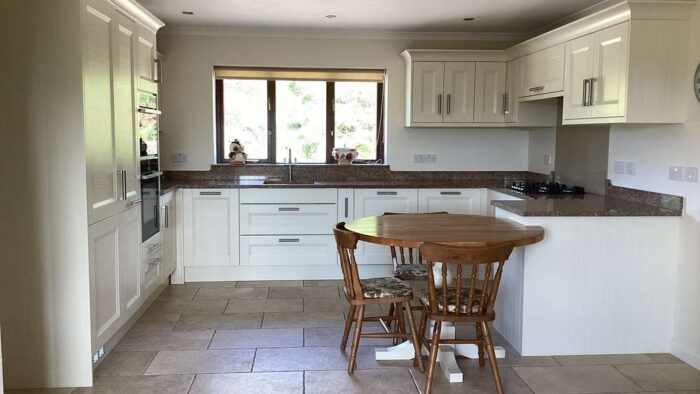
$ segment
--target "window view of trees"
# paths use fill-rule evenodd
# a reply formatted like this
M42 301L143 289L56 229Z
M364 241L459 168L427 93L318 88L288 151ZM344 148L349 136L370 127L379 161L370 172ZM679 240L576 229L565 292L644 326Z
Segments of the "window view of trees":
M382 157L378 149L378 94L381 90L381 84L376 82L339 82L296 80L280 80L272 81L252 79L228 79L217 79L217 137L218 161L223 162L227 161L230 141L238 139L245 148L249 161L273 162L282 163L288 159L288 149L292 149L292 159L299 163L319 163L332 162L330 151L335 147L352 147L359 151L359 160L375 160ZM334 125L332 137L328 135L330 125ZM273 124L268 124L269 119L275 120ZM270 147L269 142L274 140L274 145Z

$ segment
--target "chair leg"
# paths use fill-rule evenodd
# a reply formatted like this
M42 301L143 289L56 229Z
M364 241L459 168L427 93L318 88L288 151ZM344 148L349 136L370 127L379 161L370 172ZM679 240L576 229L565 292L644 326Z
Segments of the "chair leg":
M389 309L388 316L391 317L395 317L395 307L393 303L391 303ZM392 325L394 322L394 320L390 320L386 322L386 325L389 330L392 330Z
M396 325L394 331L394 333L400 334L405 332L403 309L401 303L392 303L395 307L395 311ZM402 342L401 338L396 337L393 339L393 343L395 346Z
M345 351L348 338L352 323L354 319L356 309L355 305L351 304L346 318L344 330L342 339L340 349L343 353Z
M426 384L424 392L426 394L431 394L433 382L436 366L439 347L439 342L441 331L442 325L440 321L435 321L430 349L430 352L428 368L426 380Z
M357 317L351 352L348 369L348 374L353 374L355 367L358 349L359 348L360 336L362 331L362 327L364 318L365 308L365 304L361 304L359 307L358 317Z
M405 303L409 328L410 330L415 352L415 359L421 372L424 372L424 368L422 360L421 347L421 341L416 328L415 321L413 316L411 306L409 301Z
M425 337L425 335L427 327L427 315L426 310L427 309L423 308L421 314L419 332L419 334L422 341Z
M484 349L483 336L482 331L479 322L475 323L475 329L478 342L477 344L478 350L479 367L485 367Z
M497 394L502 394L504 393L495 353L491 335L487 322L481 322L482 333L484 338L484 343L488 357L494 380L496 386L496 390Z

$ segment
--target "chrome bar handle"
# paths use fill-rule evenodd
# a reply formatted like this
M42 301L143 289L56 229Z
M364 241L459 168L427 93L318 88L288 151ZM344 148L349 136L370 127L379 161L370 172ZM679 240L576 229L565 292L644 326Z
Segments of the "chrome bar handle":
M300 211L300 208L298 207L279 207L278 210L278 212L296 212Z
M203 191L198 193L200 194L198 195L203 196L220 196L221 194L221 192L211 192Z
M300 242L300 239L298 238L282 238L278 239L279 244L280 243L296 243Z
M344 202L344 213L345 211L344 217L347 218L348 218L349 214L349 198L347 197L345 197Z
M442 114L442 94L438 94L438 114Z
M161 63L160 59L155 59L153 60L155 69L154 82L158 83L162 82L162 72Z
M503 113L506 115L508 115L510 111L509 110L509 98L508 93L504 93L503 96Z
M392 195L396 195L399 193L395 191L379 191L375 194L379 196Z
M588 92L590 84L590 80L589 79L585 79L583 80L582 99L582 106L588 106Z
M457 196L461 195L461 192L459 191L442 191L441 190L440 195L452 195Z
M532 87L528 89L531 92L535 92L542 91L544 88L545 87L541 85L541 86Z
M596 82L596 78L590 78L589 81L588 103L588 106L593 106L594 102L593 103L594 91L594 82Z
M122 198L123 200L127 200L127 172L126 170L122 170L121 172L122 180Z
M447 94L447 103L446 114L449 115L450 115L451 111L451 94Z
M158 205L155 205L154 208L154 226L156 229L160 227L159 218L159 212Z

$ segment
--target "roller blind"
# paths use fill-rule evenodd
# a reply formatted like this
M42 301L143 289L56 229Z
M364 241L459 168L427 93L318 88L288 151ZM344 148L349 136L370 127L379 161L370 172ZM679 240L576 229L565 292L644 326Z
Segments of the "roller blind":
M215 79L250 79L273 80L301 80L346 81L384 82L385 70L349 69L305 69L283 68L248 68L226 67L214 67Z

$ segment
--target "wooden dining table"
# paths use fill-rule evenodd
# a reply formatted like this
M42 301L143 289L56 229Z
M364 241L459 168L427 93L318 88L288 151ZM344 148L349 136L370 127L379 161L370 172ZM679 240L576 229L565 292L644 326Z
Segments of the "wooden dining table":
M526 226L510 220L485 216L454 214L399 214L358 218L345 224L346 229L357 234L361 241L381 245L416 248L425 242L431 242L470 247L486 246L500 244L509 244L515 247L522 247L536 243L544 239L544 228L537 226ZM463 381L463 375L456 361L456 355L472 358L478 357L478 348L474 345L442 345L438 355L438 362L448 380L454 383ZM375 349L375 359L380 360L406 360L413 359L415 354L412 343L408 341L396 346ZM455 339L455 326L449 323L443 323L441 337L447 339ZM501 347L496 347L497 357L505 357L505 350Z

